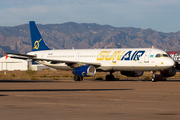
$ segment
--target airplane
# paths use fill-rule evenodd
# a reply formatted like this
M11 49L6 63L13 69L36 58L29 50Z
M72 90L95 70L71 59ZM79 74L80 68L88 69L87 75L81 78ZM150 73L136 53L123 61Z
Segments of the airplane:
M167 52L171 58L175 61L175 65L177 70L180 70L180 51L169 51Z
M169 51L167 52L170 57L175 61L175 66L169 69L160 71L160 76L159 74L160 77L158 78L165 80L166 80L167 77L171 77L176 75L176 72L180 71L180 51Z
M96 72L109 72L110 74L106 76L106 81L110 81L114 80L114 75L112 74L116 71L120 71L122 75L134 77L138 77L143 75L144 71L153 71L152 81L155 81L155 71L160 71L172 68L175 63L173 59L164 51L159 49L151 48L127 48L105 49L66 49L52 50L47 46L42 37L36 25L35 21L29 21L30 32L32 45L32 51L26 54L10 53L6 52L6 54L11 54L10 58L22 59L27 60L31 60L44 65L50 67L60 70L72 70L74 77L74 81L82 81L84 77L94 76Z

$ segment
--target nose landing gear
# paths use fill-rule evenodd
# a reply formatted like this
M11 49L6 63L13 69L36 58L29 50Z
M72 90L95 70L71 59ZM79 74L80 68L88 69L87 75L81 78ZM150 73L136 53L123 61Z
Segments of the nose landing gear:
M152 82L157 82L156 75L155 76L155 71L151 71L152 75Z

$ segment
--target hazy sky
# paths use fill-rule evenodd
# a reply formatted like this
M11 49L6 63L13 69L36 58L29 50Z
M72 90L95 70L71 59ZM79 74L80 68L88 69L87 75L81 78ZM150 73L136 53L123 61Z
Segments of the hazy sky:
M88 23L95 23L103 25L110 25L116 27L127 27L144 28L142 29L151 28L157 31L168 32L176 32L180 30L180 19L179 21L180 15L180 0L0 0L0 26L14 26L22 24L26 24L30 21L35 21L39 24L52 24L57 23L59 24L67 22Z

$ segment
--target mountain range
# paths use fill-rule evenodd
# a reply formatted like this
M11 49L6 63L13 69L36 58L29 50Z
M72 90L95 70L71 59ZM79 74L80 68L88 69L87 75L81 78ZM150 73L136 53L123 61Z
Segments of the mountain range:
M171 50L175 51L180 49L180 31L173 33L174 32L168 33L158 32L152 29L145 29L129 27L115 27L107 25L101 25L94 23L80 23L82 24L71 22L61 24L49 24L45 25L39 24L37 25L41 33L44 40L48 46L52 49L84 49L93 48L91 49L97 48L95 49L102 48L149 48L153 46L157 48L169 51ZM24 54L31 51L31 44L29 26L28 24L18 25L20 26L8 27L0 27L0 50L0 54L3 54L3 51L8 52L22 53Z

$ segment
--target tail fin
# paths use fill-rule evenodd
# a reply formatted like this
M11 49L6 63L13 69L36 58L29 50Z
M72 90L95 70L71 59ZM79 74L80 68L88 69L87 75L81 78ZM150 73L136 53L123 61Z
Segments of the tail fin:
M51 50L49 48L45 43L36 25L34 21L29 21L30 31L31 37L32 47L32 51L49 50Z

